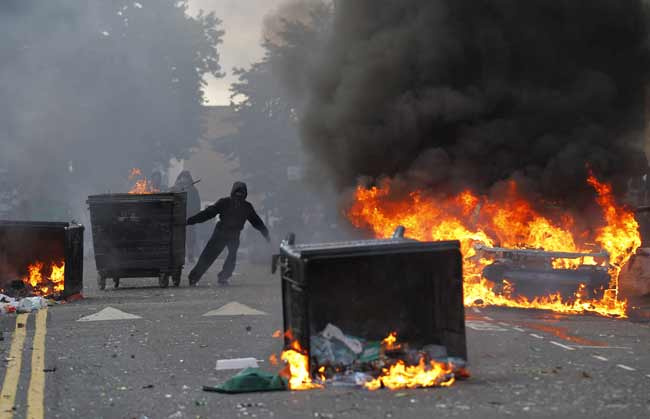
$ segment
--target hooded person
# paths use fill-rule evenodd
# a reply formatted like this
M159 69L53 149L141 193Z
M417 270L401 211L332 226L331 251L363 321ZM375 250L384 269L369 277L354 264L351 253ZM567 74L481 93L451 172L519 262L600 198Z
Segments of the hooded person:
M178 176L174 185L171 189L171 191L177 193L186 192L187 194L186 210L188 215L193 215L199 213L201 210L201 200L198 190L194 185L193 178L188 170L183 170ZM189 227L187 230L186 243L187 255L189 262L194 262L197 251L197 233L195 227Z
M200 256L196 265L189 274L190 286L194 286L214 262L226 246L228 250L228 254L222 269L218 275L218 282L226 285L235 268L237 251L239 247L240 233L247 221L262 234L265 239L270 242L269 232L263 221L258 215L250 202L246 201L247 193L247 185L242 182L235 182L232 187L230 197L221 198L215 203L187 220L188 226L204 222L219 215L219 220L210 239Z

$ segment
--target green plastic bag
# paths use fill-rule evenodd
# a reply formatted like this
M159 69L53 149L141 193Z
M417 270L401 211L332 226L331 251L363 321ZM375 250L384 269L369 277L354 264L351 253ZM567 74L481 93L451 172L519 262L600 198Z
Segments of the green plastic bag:
M359 356L359 361L363 363L367 363L379 360L381 354L381 350L382 346L381 342L369 342L364 346L364 350Z
M218 386L203 386L204 391L230 394L275 391L284 391L288 390L288 384L285 379L276 374L271 374L256 368L247 368L231 378L224 383Z

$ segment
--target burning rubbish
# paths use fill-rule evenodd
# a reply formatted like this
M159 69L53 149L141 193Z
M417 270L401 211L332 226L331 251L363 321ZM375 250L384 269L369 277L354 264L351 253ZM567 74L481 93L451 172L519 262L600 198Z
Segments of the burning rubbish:
M387 181L380 186L368 189L357 187L355 201L348 212L348 217L357 228L370 228L377 237L389 237L396 225L405 225L409 237L418 240L460 240L463 253L464 293L465 305L491 305L552 310L557 312L575 314L590 312L612 317L626 317L627 302L618 297L618 279L620 271L641 244L640 236L633 212L615 202L611 187L590 175L587 181L597 192L596 202L601 210L603 224L590 230L576 231L576 220L568 214L561 214L553 218L545 216L535 210L531 204L519 195L515 181L510 182L504 198L493 201L484 196L479 196L468 190L454 196L436 199L416 190L400 200L392 198L391 183ZM551 275L565 274L577 277L581 275L589 281L602 282L602 272L606 271L608 277L595 295L585 282L575 281L573 294L569 296L556 292L533 296L516 295L516 288L510 278L500 277L499 283L493 280L498 267L503 267L504 260L494 256L529 252L528 256L539 256L551 262L541 271ZM590 243L594 243L601 248L596 253ZM535 254L539 250L555 253Z
M0 221L0 290L11 298L42 297L59 301L68 300L72 297L81 294L83 282L83 226L71 223L13 221Z
M312 336L310 354L303 350L298 342L294 340L288 349L282 352L281 359L286 363L286 367L279 375L286 377L290 390L306 390L322 388L330 386L335 387L345 386L365 388L371 390L386 388L393 390L418 388L451 386L457 378L468 378L469 374L465 368L466 362L462 359L447 356L446 348L439 345L428 345L418 348L403 342L398 342L397 333L391 332L383 341L367 341L363 339L346 335L336 326L329 324L320 334ZM273 355L271 360L278 359Z
M130 171L129 177L129 181L135 182L128 194L135 194L139 195L159 193L161 191L155 187L152 182L142 175L141 169L135 168Z
M60 293L64 290L65 268L65 263L63 262L51 264L46 270L43 262L37 262L28 266L28 275L22 278L22 282L26 285L30 293L37 296L47 296Z
M326 387L350 386L375 390L381 388L397 389L451 385L455 379L469 376L465 369L467 355L462 298L462 281L460 244L456 242L419 242L401 238L398 230L392 239L334 243L296 245L292 234L280 247L281 253L274 258L274 268L280 267L283 288L284 340L285 350L279 358L287 364L281 375L287 378L290 390L305 390ZM345 289L332 299L332 289ZM271 363L277 363L278 356L271 356ZM277 332L273 335L280 338L283 333Z
M281 355L281 359L287 364L287 368L280 374L288 379L289 387L292 390L308 390L324 387L321 383L313 382L312 375L309 366L309 357L301 347L297 341L293 341L291 348L286 350Z

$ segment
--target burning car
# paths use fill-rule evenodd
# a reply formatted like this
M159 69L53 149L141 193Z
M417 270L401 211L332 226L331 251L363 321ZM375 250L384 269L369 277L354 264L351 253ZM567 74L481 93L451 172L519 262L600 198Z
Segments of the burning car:
M564 299L571 299L576 291L576 284L583 284L582 291L584 295L600 299L605 291L609 286L611 279L608 269L609 256L606 252L590 253L554 252L530 249L516 249L488 247L480 244L474 247L478 254L474 257L485 258L491 258L495 261L483 269L482 277L496 284L494 291L511 296L521 295L531 299L541 295L547 295L559 292ZM572 268L565 267L555 261L573 261Z

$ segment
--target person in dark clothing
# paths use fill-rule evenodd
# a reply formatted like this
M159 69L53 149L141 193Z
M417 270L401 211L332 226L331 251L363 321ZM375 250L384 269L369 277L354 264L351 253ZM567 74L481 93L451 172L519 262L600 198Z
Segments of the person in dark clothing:
M190 286L194 286L214 262L226 246L228 250L228 254L221 271L218 275L218 282L226 285L235 268L237 251L239 246L240 233L247 221L262 234L265 239L270 242L269 232L264 223L255 211L252 205L246 200L247 194L247 185L242 182L234 182L230 196L221 199L209 207L188 219L187 224L192 225L204 222L219 215L219 220L210 239L200 256L196 265L189 274Z
M171 191L176 193L185 192L187 193L187 199L186 206L188 215L198 214L201 209L201 200L198 190L194 185L193 178L188 170L184 170L179 174ZM197 252L197 233L195 227L192 226L187 228L186 243L187 260L193 263Z

